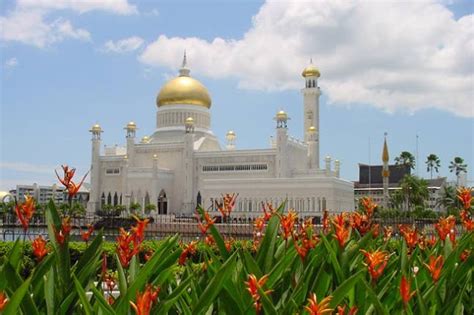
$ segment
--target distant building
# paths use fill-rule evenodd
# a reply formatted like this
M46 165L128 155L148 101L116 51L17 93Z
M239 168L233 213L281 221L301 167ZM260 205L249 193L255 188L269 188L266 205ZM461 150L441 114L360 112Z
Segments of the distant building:
M33 197L39 204L44 204L48 203L51 199L58 204L66 202L68 200L67 195L67 191L61 186L54 184L50 186L39 185L35 183L31 185L17 185L16 189L10 190L10 194L14 196L18 201L25 201L25 195L29 195ZM86 183L81 188L77 194L72 201L82 203L85 207L89 199L89 190Z

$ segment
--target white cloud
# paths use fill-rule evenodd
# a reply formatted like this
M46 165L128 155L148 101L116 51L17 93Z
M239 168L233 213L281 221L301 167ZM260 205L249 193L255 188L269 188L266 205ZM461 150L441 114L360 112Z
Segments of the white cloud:
M17 58L13 57L5 61L5 68L15 68L18 64L18 62Z
M90 34L86 29L74 28L70 21L62 18L58 18L52 21L46 21L45 16L47 12L40 10L15 10L4 16L0 17L0 28L2 31L0 34L0 40L7 41L15 41L30 45L36 46L42 48L57 42L67 39L75 39L87 41L90 40Z
M129 4L127 0L18 0L17 2L19 7L29 9L58 10L68 9L76 11L80 13L84 13L89 11L98 10L124 15L134 14L138 13L136 6Z
M125 53L137 50L138 49L143 45L144 41L142 38L135 36L123 39L114 42L114 41L110 40L105 43L103 49L101 49L105 52L120 53Z
M369 104L389 112L398 111L412 112L426 108L436 108L452 112L459 116L474 117L473 103L474 99L474 63L474 15L465 16L457 20L448 9L436 1L392 2L326 0L285 2L269 0L260 9L257 15L252 18L253 25L241 39L228 39L216 38L211 41L193 37L187 38L160 36L145 48L139 59L145 65L177 68L184 48L188 51L188 60L194 73L214 78L233 77L239 79L239 87L251 89L296 89L302 86L300 72L311 56L322 73L320 84L332 104Z

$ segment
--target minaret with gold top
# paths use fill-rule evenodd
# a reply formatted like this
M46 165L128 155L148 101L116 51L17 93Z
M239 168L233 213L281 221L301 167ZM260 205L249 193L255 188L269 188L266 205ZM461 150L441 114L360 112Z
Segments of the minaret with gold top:
M386 136L387 138L387 133L385 133L384 136L384 143L382 156L383 166L382 170L383 186L383 206L384 208L388 208L389 200L389 190L388 192L389 184L389 178L390 174L389 167L389 155L387 141Z

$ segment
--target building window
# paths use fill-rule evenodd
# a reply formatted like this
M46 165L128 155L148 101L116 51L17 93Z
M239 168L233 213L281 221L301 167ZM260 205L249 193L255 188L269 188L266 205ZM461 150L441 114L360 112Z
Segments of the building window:
M202 171L205 172L223 172L221 171L230 172L251 171L265 171L269 168L267 164L246 164L244 165L206 165L202 167Z
M116 175L120 174L120 168L109 168L105 170L106 175Z

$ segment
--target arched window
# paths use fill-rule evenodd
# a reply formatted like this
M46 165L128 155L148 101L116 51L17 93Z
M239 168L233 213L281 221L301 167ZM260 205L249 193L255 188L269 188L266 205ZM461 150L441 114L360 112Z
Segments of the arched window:
M161 190L157 200L158 208L158 214L167 214L167 199L166 194L164 190Z
M113 198L113 204L115 207L118 203L118 196L116 191Z
M109 191L107 198L107 204L111 205L112 203L112 197L110 192Z
M200 192L199 190L196 198L196 205L198 206L202 204L202 197Z
M323 210L327 210L326 207L327 206L326 203L326 199L324 196L322 199L322 208Z
M145 206L150 204L150 197L148 192L146 192L145 197L145 198L144 202Z
M104 206L106 201L105 196L104 192L103 194L102 192L101 201L101 206Z

